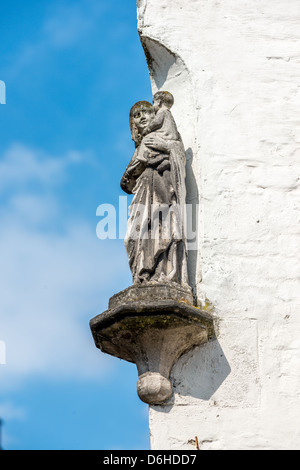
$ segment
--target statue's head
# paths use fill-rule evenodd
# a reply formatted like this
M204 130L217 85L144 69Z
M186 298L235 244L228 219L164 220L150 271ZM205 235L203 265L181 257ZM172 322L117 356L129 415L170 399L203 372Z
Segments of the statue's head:
M166 91L159 91L155 93L153 97L153 101L155 110L159 109L163 103L169 110L173 105L174 103L174 98L172 94L170 92Z
M142 138L142 133L145 128L149 125L155 114L154 109L151 103L147 101L139 101L131 108L129 117L131 133L132 140L134 140L136 146L140 145Z

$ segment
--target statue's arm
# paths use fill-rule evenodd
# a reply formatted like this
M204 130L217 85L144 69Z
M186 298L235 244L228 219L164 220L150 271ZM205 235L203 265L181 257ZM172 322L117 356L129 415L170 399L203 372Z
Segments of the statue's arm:
M126 193L131 194L134 187L138 178L143 172L146 166L147 165L143 162L137 159L137 150L136 150L133 156L122 177L120 183L121 187Z
M165 139L161 138L161 137L154 134L151 134L144 137L143 141L147 147L166 154L170 154L170 143Z
M148 161L148 165L152 167L156 167L157 166L161 163L166 160L169 160L169 155L164 153L162 153L154 157L150 157Z
M151 122L146 128L144 131L143 135L146 135L162 127L164 121L164 117L163 113L158 112L155 116Z

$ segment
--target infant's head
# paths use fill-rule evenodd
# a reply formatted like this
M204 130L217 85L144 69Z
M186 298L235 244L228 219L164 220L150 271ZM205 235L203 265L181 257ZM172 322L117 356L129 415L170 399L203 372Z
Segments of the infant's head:
M173 106L174 102L174 98L172 94L170 92L164 91L159 91L154 94L153 99L153 106L155 110L156 111L162 107L162 105L164 105L169 109Z

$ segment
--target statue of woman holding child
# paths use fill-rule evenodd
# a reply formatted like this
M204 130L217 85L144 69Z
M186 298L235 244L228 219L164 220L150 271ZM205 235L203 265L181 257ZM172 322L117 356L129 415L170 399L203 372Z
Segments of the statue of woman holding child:
M188 282L187 267L187 254L185 212L185 153L183 144L170 110L173 103L173 96L167 92L157 92L153 98L153 105L145 101L138 101L130 110L130 125L132 137L135 143L135 152L122 177L121 186L126 193L133 195L125 240L125 244L133 279L133 285L112 296L109 301L109 309L92 319L90 324L96 346L106 353L136 364L138 372L137 392L142 401L151 405L171 404L167 401L173 393L170 375L173 366L180 356L194 347L208 341L213 335L213 321L209 314L196 305L196 299Z
M125 245L128 256L134 284L139 284L147 282L170 283L178 283L184 286L188 286L187 264L187 253L185 227L185 153L183 144L170 109L174 101L172 93L160 91L155 94L153 100L153 105L146 101L140 101L135 104L130 111L130 125L132 138L135 143L135 152L121 180L121 187L126 193L134 195L130 208L130 216L128 221Z

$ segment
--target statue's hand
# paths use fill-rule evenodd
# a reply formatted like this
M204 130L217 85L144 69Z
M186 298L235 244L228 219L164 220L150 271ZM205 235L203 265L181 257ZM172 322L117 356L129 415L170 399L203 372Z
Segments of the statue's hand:
M143 141L146 146L164 153L170 153L170 150L167 141L161 138L156 135L149 135L145 137Z

